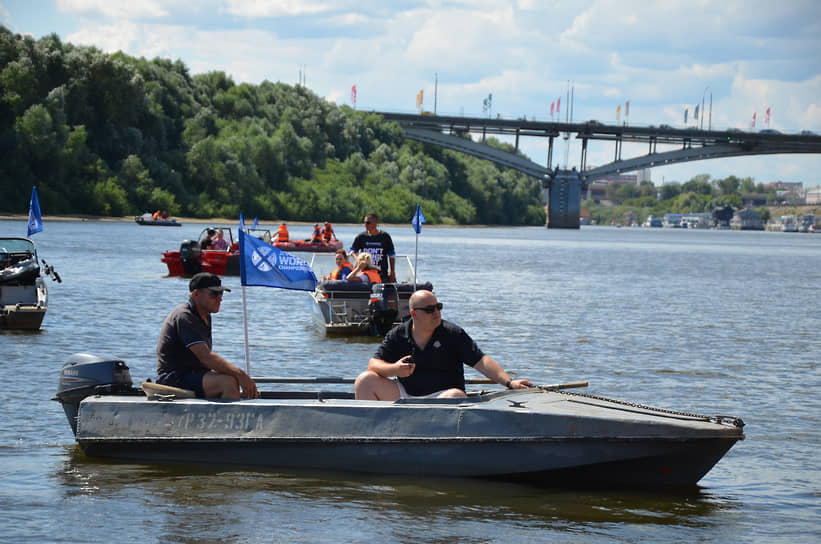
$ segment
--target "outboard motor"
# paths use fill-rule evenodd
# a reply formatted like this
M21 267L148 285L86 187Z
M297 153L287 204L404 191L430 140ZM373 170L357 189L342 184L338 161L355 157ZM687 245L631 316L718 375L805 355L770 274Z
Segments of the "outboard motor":
M377 284L373 285L368 307L372 331L380 336L384 336L393 326L398 314L398 301L399 297L396 285L388 283L389 284Z
M101 357L82 353L71 355L63 365L56 396L52 399L61 402L75 436L77 431L77 419L80 402L88 396L96 394L135 394L128 366L121 360L111 357Z
M180 260L183 268L186 275L192 275L202 271L201 260L201 251L199 242L186 239L181 243L180 250Z

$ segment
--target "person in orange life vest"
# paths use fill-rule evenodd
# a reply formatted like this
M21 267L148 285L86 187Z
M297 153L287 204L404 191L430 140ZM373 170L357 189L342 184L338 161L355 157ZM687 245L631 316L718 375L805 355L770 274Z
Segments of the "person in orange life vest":
M372 258L370 254L363 251L356 256L356 263L354 267L347 276L347 281L352 282L361 282L367 284L383 283L378 269L372 266Z
M349 261L347 253L344 249L340 249L335 252L335 261L338 268L329 275L324 275L323 279L345 280L354 266Z
M310 243L322 243L322 230L319 223L316 223L310 239Z
M275 238L274 242L280 242L287 243L289 240L289 235L287 225L283 221L278 228Z
M332 223L326 222L324 227L322 231L322 237L325 242L329 242L333 239L336 239L336 237L331 224Z
M160 218L160 210L156 210L152 215L152 219L156 220Z

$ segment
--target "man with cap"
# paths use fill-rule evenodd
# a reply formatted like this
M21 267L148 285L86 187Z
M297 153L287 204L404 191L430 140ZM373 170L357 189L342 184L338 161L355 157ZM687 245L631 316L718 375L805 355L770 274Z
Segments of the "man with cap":
M175 308L166 318L161 329L157 349L158 371L157 383L192 390L201 398L215 398L240 399L240 390L246 398L256 398L258 394L255 382L243 371L212 351L211 314L219 312L223 293L231 290L222 286L218 275L207 273L195 274L189 284L190 296L188 301Z

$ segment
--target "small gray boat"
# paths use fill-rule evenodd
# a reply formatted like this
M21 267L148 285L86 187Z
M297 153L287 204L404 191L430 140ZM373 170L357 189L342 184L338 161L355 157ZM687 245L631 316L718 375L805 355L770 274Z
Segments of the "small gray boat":
M414 399L389 402L354 400L351 391L263 391L260 399L228 401L187 398L183 390L157 394L154 387L133 388L127 364L117 359L76 353L64 364L56 400L61 402L80 446L87 455L151 463L205 463L277 470L300 469L425 476L485 477L511 479L544 486L577 485L644 487L694 486L735 443L744 438L741 419L721 416L706 416L655 408L562 390L577 383L512 391L476 392L463 399ZM350 380L324 378L256 378L257 382L350 383Z

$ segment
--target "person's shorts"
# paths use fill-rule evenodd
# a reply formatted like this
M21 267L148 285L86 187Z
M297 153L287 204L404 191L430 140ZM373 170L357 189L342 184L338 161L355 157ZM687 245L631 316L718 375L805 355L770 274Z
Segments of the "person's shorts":
M405 389L403 385L399 380L395 380L399 390L400 395L400 399L421 398L436 398L448 389L441 390L425 395L417 396L409 395Z
M203 380L204 376L208 371L192 372L179 375L173 372L162 374L158 376L157 383L170 386L177 387L190 390L194 392L198 398L204 398Z

